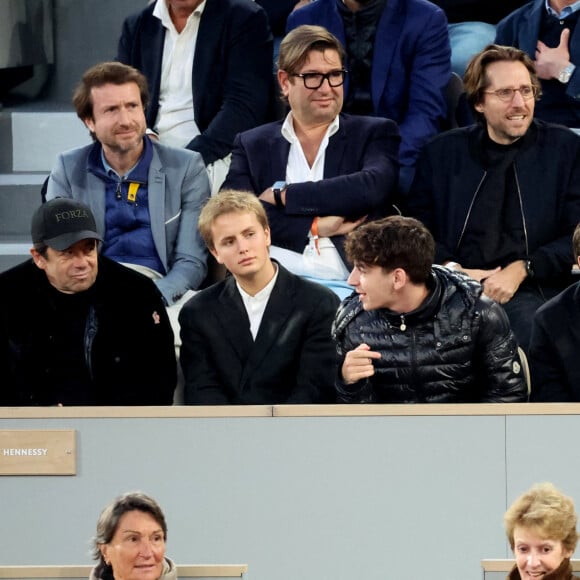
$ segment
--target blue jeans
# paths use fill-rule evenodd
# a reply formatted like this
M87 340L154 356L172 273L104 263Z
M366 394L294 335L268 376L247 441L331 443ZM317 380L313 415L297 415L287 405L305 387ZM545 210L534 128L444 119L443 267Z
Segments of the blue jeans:
M470 59L489 44L494 42L496 34L496 27L491 24L483 22L463 22L448 24L448 29L451 48L451 65L452 71L463 77L467 65Z

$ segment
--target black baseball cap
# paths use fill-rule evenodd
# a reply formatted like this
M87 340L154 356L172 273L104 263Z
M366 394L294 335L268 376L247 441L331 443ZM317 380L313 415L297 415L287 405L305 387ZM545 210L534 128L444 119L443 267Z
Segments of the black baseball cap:
M43 244L57 251L63 251L80 241L84 239L94 239L102 241L102 237L98 234L94 217L89 207L75 200L66 198L56 198L40 206L33 215L31 225L32 244Z

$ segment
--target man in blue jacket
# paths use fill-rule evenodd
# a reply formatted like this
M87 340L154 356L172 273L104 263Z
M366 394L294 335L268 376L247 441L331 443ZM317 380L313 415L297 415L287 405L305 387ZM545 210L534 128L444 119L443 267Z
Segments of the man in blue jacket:
M580 13L580 4L575 0L533 0L512 13L500 22L497 27L496 43L516 47L526 52L534 61L536 72L541 81L543 95L536 107L536 118L574 128L580 129L580 74L576 69L580 61L580 32L576 31L577 24Z
M345 81L345 97L344 112L391 118L399 124L402 139L399 154L401 166L399 188L404 193L408 191L417 157L426 140L440 131L440 123L446 116L445 89L451 74L450 47L445 14L440 8L425 0L318 0L290 14L286 30L291 30L302 24L313 24L325 27L341 41L347 52L345 67L350 71Z

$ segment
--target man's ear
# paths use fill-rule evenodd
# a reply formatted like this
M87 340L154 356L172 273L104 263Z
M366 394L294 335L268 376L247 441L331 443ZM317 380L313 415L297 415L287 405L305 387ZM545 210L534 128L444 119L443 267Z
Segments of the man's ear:
M86 117L88 118L83 119L83 121L85 125L89 130L91 133L95 133L94 128L95 127L93 119L90 117Z
M208 248L211 254L216 260L219 264L223 264L223 260L220 258L218 252L214 249L216 248Z
M287 72L282 70L278 70L277 75L278 82L282 93L286 97L288 93L288 86L290 82L289 77L290 76Z
M46 260L35 248L31 248L30 253L35 264L38 268L42 269L46 269Z
M406 285L408 280L408 276L405 270L401 268L396 268L393 272L393 285L395 290L400 290Z

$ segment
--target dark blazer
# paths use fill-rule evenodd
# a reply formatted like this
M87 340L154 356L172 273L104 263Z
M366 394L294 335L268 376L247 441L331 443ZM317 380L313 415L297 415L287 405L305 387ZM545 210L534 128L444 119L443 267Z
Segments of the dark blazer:
M388 0L377 26L374 45L371 73L371 92L375 115L392 119L400 125L402 140L399 157L402 166L413 166L420 150L427 139L439 131L441 122L446 116L444 90L451 76L450 58L451 54L446 18L443 11L426 0ZM291 13L288 19L287 29L291 30L302 24L314 24L323 26L331 32L345 45L345 32L342 18L335 0L319 0ZM344 92L347 93L349 80L347 75Z
M385 216L396 192L398 168L397 153L400 140L396 124L391 120L342 114L339 129L329 140L325 156L324 179L317 182L292 183L288 186L286 194L286 205L284 209L265 203L271 230L273 244L299 252L303 251L314 216L338 215L355 218L368 214L369 218ZM276 181L285 179L290 144L281 134L282 120L256 128L238 135L235 141L231 165L223 187L251 191L259 195Z
M578 354L580 350L580 284L576 283L538 309L535 316L531 334L529 358L532 382L531 401L538 402L580 402L580 358Z
M236 134L265 122L273 90L272 67L272 39L266 14L262 8L251 0L212 0L207 2L201 17L192 72L195 120L201 132L186 147L201 153L206 165L229 154ZM146 113L148 126L152 129L158 114L161 72L165 30L160 20L152 15L155 2L140 12L127 18L124 23L118 47L117 60L136 67L148 78L150 103Z
M185 379L185 404L233 404L327 403L333 401L333 386L336 370L336 354L330 335L331 326L339 301L333 292L322 286L295 276L278 264L279 274L266 308L255 342L250 332L248 316L234 278L230 277L196 294L182 309L179 318L182 342L180 359Z

